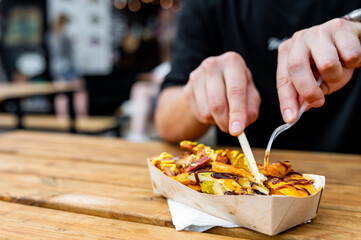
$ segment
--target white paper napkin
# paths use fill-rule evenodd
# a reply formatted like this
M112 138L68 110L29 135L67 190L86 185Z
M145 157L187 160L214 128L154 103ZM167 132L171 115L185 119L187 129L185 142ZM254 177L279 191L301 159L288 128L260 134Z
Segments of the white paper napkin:
M168 199L168 204L172 218L173 225L174 225L177 231L184 230L190 231L201 232L205 231L213 227L218 226L230 228L239 227L239 225L230 222L211 215L178 202Z

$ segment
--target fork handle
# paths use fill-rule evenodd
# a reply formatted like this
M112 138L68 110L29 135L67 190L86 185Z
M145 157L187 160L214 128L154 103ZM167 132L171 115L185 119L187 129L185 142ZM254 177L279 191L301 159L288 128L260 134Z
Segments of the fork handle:
M308 102L304 102L300 109L297 117L296 120L295 120L290 124L295 124L300 118L306 109L309 105L309 103ZM321 84L322 84L323 80L322 76L321 78L320 76L317 81L317 84L319 88Z

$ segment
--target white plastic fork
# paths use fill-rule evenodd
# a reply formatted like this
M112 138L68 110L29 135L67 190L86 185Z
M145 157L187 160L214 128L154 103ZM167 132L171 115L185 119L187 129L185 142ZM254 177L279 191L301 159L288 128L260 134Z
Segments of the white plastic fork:
M265 155L265 165L269 166L268 165L268 161L271 147L274 140L279 134L293 126L300 118L308 106L309 104L306 102L304 102L299 111L297 117L293 122L284 124L276 128L272 134L268 143ZM317 81L317 85L320 86L323 80L321 76Z

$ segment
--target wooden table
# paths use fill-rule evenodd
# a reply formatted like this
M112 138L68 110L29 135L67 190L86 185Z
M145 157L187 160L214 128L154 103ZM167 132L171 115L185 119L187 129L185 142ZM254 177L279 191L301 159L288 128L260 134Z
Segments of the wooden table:
M0 83L0 102L8 99L23 98L39 95L48 95L60 93L73 92L79 89L79 83L67 82L62 84L58 84L51 82L46 82L36 83L31 82L27 83Z
M5 100L14 100L17 106L17 110L16 112L18 120L17 129L23 129L23 123L22 119L24 114L21 107L20 100L26 98L34 96L43 95L53 95L61 93L68 94L69 98L69 104L70 114L73 121L75 117L73 106L73 93L78 90L82 85L78 82L68 82L60 83L48 82L44 82L38 83L31 82L27 83L0 83L0 104ZM72 126L70 131L74 132L75 130L74 126Z
M0 239L183 239L340 239L361 239L361 156L293 151L272 150L272 161L281 160L288 160L297 171L326 175L326 185L317 217L311 223L291 229L274 237L270 237L244 228L227 229L218 227L203 233L186 232L186 231L177 232L172 225L170 213L165 199L153 195L145 159L164 151L176 154L180 152L178 147L159 142L130 143L120 139L109 139L77 135L18 131L0 135ZM262 159L264 149L254 149L255 159Z

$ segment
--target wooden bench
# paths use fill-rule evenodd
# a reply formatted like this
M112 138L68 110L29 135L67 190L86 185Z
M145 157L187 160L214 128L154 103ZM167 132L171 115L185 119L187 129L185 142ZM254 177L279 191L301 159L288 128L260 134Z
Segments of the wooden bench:
M117 117L113 116L90 116L82 118L77 118L75 121L75 129L77 133L96 134L103 133L109 131L115 131L117 136L119 136L120 126ZM42 114L28 114L23 117L23 124L25 129L39 130L58 131L70 131L71 126L71 122L70 118L59 118L54 115ZM18 122L17 118L15 114L7 113L0 113L0 128L7 129L13 129L17 127Z

